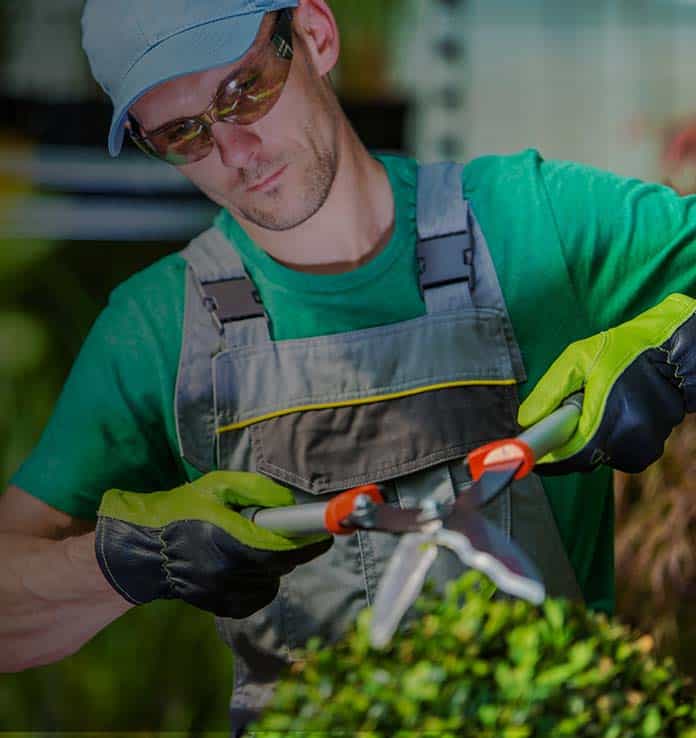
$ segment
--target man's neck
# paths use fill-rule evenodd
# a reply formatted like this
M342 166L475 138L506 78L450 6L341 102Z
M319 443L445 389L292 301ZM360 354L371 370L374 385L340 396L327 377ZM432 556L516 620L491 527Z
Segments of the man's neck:
M347 123L341 135L337 173L327 200L317 213L296 228L284 231L269 231L243 219L241 223L254 242L276 260L292 269L319 274L332 274L350 271L374 258L388 243L394 230L395 214L394 198L386 172L382 164L372 157Z

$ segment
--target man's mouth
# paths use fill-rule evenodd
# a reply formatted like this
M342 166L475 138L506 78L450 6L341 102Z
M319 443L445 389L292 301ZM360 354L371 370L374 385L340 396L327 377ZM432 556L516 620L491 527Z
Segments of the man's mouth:
M260 181L247 189L247 192L254 192L263 191L271 188L282 175L289 165L285 165L267 178Z

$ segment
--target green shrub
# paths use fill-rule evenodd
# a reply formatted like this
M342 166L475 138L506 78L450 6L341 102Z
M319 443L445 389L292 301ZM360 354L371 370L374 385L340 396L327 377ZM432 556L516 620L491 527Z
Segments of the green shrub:
M251 732L270 738L287 738L289 731L302 731L302 735L342 734L364 738L420 736L495 738L528 738L543 736L661 737L696 738L696 704L689 680L679 676L671 660L658 661L652 654L652 637L639 637L617 622L569 601L549 599L538 608L523 601L493 598L494 586L480 574L471 571L448 586L444 598L428 593L417 602L419 615L403 625L386 650L379 652L369 646L369 609L363 612L355 626L335 648L323 648L316 639L309 643L306 661L295 663L278 688L274 700Z

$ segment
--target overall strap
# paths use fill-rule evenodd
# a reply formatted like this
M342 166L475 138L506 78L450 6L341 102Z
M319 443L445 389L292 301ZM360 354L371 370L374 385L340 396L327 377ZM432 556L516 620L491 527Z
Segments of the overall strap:
M228 347L270 341L267 321L253 284L246 275L240 259L231 244L218 228L212 227L193 240L181 253L188 265L186 277L186 293L182 340L174 402L174 410L180 455L200 471L205 472L215 469L217 443L213 380L211 369L211 358Z
M187 261L195 279L195 284L204 306L210 315L225 343L235 345L247 342L245 338L249 326L234 325L256 318L265 320L266 316L263 306L253 282L247 276L239 256L225 236L217 227L212 227L192 241L180 254ZM266 322L265 339L269 339Z
M468 219L468 203L463 199L461 179L462 166L454 163L438 163L420 167L418 176L417 219L418 236L417 255L420 283L428 313L443 312L473 305L472 292L474 287L473 248Z
M502 316L506 338L516 376L521 383L526 380L524 365L494 265L483 233L468 200L464 198L462 177L464 165L453 163L437 163L418 167L417 222L419 239L417 255L421 288L428 313L442 312L469 307L495 309Z

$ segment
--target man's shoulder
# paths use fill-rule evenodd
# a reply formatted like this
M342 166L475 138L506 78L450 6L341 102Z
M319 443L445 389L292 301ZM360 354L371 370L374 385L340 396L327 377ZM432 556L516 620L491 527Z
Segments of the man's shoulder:
M108 303L99 316L93 330L94 337L101 345L105 340L111 350L118 352L135 350L143 356L164 352L169 362L177 358L181 337L185 301L186 263L179 252L175 252L164 257L134 274L114 288L109 297Z
M499 186L502 180L510 186L529 184L539 176L540 167L544 160L542 156L538 150L529 148L512 154L488 154L476 157L463 164L462 177L465 194L483 188L489 189L494 186Z
M110 296L110 303L115 304L136 301L142 304L154 301L175 299L183 287L186 268L186 261L178 250L163 257L132 275L115 287Z
M473 158L462 166L462 198L466 200L489 242L489 247L495 249L498 242L503 246L518 231L525 233L536 232L540 235L547 233L552 225L543 172L545 161L536 149L528 149L512 154L491 154Z
M598 186L611 191L622 191L626 185L633 186L643 183L635 177L626 177L584 162L544 157L537 149L529 148L513 154L493 154L476 157L465 164L463 170L463 180L465 191L475 192L479 188L498 187L496 194L503 194L516 189L527 188L534 192L545 191L551 199L567 199L573 205L577 195Z

